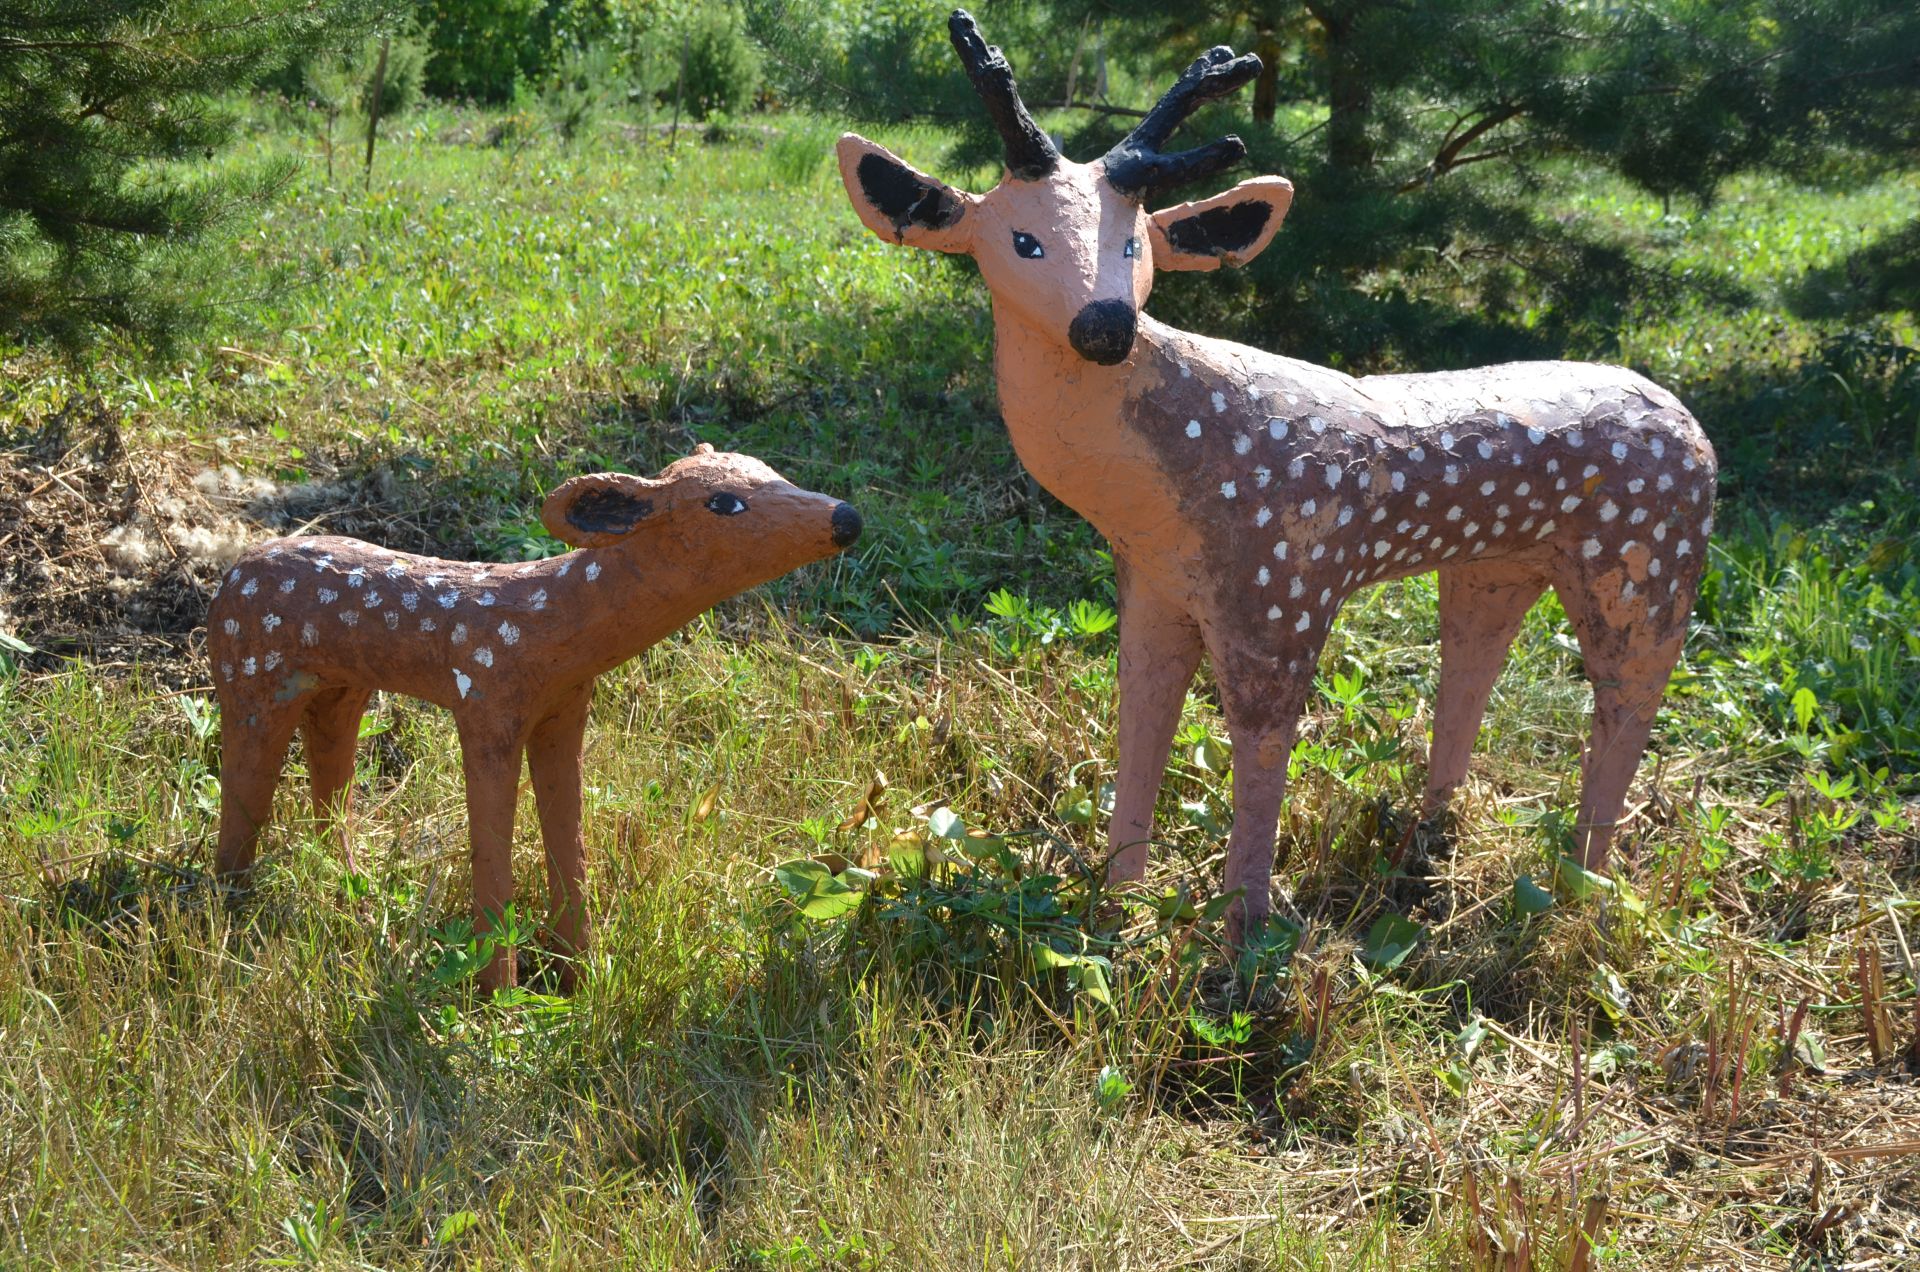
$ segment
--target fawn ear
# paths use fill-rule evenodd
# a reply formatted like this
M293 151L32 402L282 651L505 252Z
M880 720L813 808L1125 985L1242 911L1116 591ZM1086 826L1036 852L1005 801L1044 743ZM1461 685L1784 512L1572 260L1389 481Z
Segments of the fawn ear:
M879 145L849 132L840 138L836 148L842 177L856 213L867 227L886 241L947 253L965 253L971 249L972 227L967 214L977 202L976 196L953 189L911 167Z
M1224 263L1238 266L1247 262L1265 248L1279 228L1291 204L1293 188L1285 178L1270 176L1248 180L1221 194L1204 200L1178 205L1151 214L1150 235L1154 267L1161 270L1214 270Z
M605 547L623 539L655 511L655 500L663 483L622 473L596 473L571 478L555 489L542 504L541 519L549 534L574 547Z

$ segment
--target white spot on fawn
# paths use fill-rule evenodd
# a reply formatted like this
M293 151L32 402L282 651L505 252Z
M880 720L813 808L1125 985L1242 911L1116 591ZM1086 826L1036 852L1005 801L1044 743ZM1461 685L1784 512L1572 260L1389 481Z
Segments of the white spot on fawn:
M273 613L269 613L262 618L262 626L265 631L269 633L273 632L283 621L279 615Z
M1282 419L1275 418L1268 421L1268 431L1271 438L1276 441L1282 440L1287 436L1289 429L1288 423Z
M474 653L474 659L483 666L490 668L493 664L494 658L490 647L483 646L476 649Z
M1561 508L1563 513L1570 513L1579 507L1584 502L1579 496L1569 495L1562 501Z
M457 645L465 642L467 635L467 629L465 623L456 623L450 634L451 643Z
M243 673L247 676L253 676L257 674L257 660L253 657L247 657L243 662L242 667Z
M1277 621L1282 615L1282 609L1277 605L1272 605L1267 612L1267 617L1269 621Z
M1186 428L1186 435L1192 439L1196 439L1200 437L1202 431L1200 423L1197 419L1190 419Z
M333 589L322 587L317 591L318 599L324 604L330 604L338 599L339 593Z
M460 595L457 589L450 589L434 598L443 609L451 610L456 604Z
M1288 594L1290 598L1297 598L1304 594L1304 582L1301 577L1295 576L1291 581Z
M1613 521L1618 514L1618 507L1614 502L1608 500L1603 502L1599 510L1599 517L1603 523Z
M532 604L532 608L537 611L544 610L547 600L547 592L543 589L539 589L531 596Z
M282 581L279 587L280 592L284 594L290 594L294 591L297 582L293 577L288 577Z
M1263 505L1256 514L1254 519L1257 527L1264 527L1271 519L1272 515L1270 509Z
M258 581L250 578L246 582L241 589L241 594L245 597L250 597L256 594L258 590Z
M1214 391L1211 395L1211 402L1216 413L1224 413L1227 407L1226 399L1223 393L1219 391Z
M223 623L223 629L227 636L237 636L241 627L236 619L228 618Z
M276 669L282 662L282 654L278 651L271 651L265 656L264 665L264 670L270 672Z
M1311 625L1311 613L1303 611L1295 625L1295 631L1304 631Z
M1343 468L1338 462L1327 464L1325 472L1326 480L1329 488L1337 488L1343 473Z
M419 630L424 633L431 633L437 630L437 625L434 619L430 617L420 619Z
M1271 580L1271 573L1269 568L1263 565L1258 570L1256 576L1257 583L1261 586L1265 586L1269 584Z
M310 647L318 643L318 630L313 622L303 622L300 639L302 645Z
M601 568L597 562L589 562L585 568L584 574L588 581L594 581L600 576Z
M469 676L457 668L452 668L452 672L459 695L462 699L466 698L471 687L472 682Z
M512 646L518 642L520 635L520 631L513 623L502 621L497 630L499 635L505 645Z
M1545 433L1537 427L1529 426L1526 431L1527 436L1530 443L1537 445L1544 441Z
M1252 444L1251 438L1243 433L1235 436L1233 446L1236 454L1245 455L1250 451Z
M1237 491L1237 487L1235 482L1229 481L1221 484L1220 488L1220 492L1223 497L1227 499L1232 499L1236 497Z

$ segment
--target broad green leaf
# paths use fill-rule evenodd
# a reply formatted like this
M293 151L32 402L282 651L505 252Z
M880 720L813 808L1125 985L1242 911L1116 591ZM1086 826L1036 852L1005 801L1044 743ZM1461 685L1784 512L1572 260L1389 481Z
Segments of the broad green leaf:
M948 807L942 806L933 810L929 816L929 828L932 833L943 838L959 839L966 834L966 827L962 819Z
M1609 892L1614 888L1610 879L1586 869L1571 858L1562 856L1556 862L1556 880L1559 887L1576 900L1584 900L1598 893Z
M1541 887L1528 875L1522 875L1516 879L1514 886L1514 900L1517 913L1529 917L1541 914L1553 906L1553 897L1549 891Z
M1363 946L1362 957L1369 967L1377 971L1388 971L1399 966L1415 948L1424 931L1422 926L1398 914L1388 913L1382 915L1370 928Z
M479 1220L478 1214L471 1210L461 1210L448 1215L441 1221L436 1231L435 1244L442 1246L450 1244L478 1224Z

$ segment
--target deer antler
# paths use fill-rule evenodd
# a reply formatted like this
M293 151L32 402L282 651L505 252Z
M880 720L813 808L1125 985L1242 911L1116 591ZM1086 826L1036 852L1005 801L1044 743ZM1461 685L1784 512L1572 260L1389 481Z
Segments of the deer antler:
M1053 173L1062 158L1048 135L1034 122L1020 98L1009 63L998 48L987 45L974 19L964 10L955 10L949 18L950 39L1003 141L1008 173L1020 180L1039 180Z
M1110 184L1129 198L1140 200L1160 189L1199 180L1229 168L1245 156L1246 146L1235 134L1198 147L1165 155L1159 150L1180 123L1206 103L1230 94L1259 76L1263 64L1257 55L1247 54L1236 58L1226 46L1216 46L1194 61L1141 122L1103 157L1105 174Z

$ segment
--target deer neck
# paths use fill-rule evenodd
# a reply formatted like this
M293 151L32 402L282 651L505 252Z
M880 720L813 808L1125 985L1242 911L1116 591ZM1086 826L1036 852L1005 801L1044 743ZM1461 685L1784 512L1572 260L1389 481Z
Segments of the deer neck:
M1141 378L1157 375L1158 349L1169 331L1142 314L1134 351L1124 363L1104 367L1080 357L1059 334L1045 331L996 301L995 370L1001 408L1015 450L1025 467L1048 491L1091 522L1123 555L1185 558L1198 553L1197 535L1181 516L1176 486L1130 408L1143 388Z

